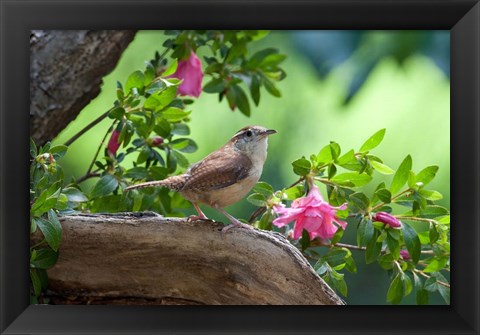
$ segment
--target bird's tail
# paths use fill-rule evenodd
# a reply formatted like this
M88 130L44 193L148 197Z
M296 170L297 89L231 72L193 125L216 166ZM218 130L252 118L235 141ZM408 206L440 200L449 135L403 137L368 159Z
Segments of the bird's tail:
M176 176L172 176L163 180L146 182L134 185L128 186L130 187L125 188L125 191L129 191L129 190L142 188L153 187L166 187L172 190L177 191L181 190L186 181L186 179L185 175L180 175Z

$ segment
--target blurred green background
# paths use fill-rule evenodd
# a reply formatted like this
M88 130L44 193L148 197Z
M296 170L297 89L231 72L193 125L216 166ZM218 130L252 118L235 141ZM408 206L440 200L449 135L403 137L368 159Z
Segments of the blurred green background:
M276 86L282 91L282 98L271 97L263 88L259 106L252 105L252 115L249 119L238 111L231 112L225 100L218 104L218 95L203 93L193 104L190 124L191 136L198 144L200 150L187 156L194 163L221 146L239 129L247 125L260 125L278 130L278 134L270 138L268 156L261 179L280 189L290 184L297 179L292 171L290 163L300 157L315 154L330 141L338 141L344 153L351 149L358 149L368 137L381 128L387 128L384 142L372 152L395 170L408 153L413 157L413 170L417 172L429 165L437 165L441 167L431 186L445 196L438 204L450 208L450 131L449 31L398 32L378 31L365 32L331 31L272 31L267 37L254 43L253 48L275 47L288 56L282 65L288 76ZM144 69L144 61L151 59L157 50L161 52L164 38L162 31L140 31L123 55L114 71L104 78L103 90L53 142L62 144L86 125L110 108L116 98L115 92L117 80L124 83L131 71ZM386 304L385 298L389 283L387 275L377 264L365 265L363 252L353 252L358 268L358 274L345 274L350 293L344 300L350 304ZM71 176L78 177L85 173L97 147L111 122L108 118L75 142L61 160L67 181ZM247 219L255 208L243 200L227 209L234 216ZM355 244L355 229L347 229L343 242ZM209 217L224 222L222 215L202 206ZM383 179L390 183L392 177L375 174L374 186ZM87 193L96 180L89 180L81 185ZM430 298L430 304L442 304L440 296L436 294ZM414 294L404 299L404 304L414 304ZM195 213L187 209L186 214Z

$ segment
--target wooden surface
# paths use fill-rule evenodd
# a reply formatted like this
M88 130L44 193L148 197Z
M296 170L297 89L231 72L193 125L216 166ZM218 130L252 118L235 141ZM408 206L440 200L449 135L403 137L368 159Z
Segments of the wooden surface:
M222 224L206 220L189 222L185 219L167 218L148 212L149 213L89 214L66 216L61 219L63 234L58 263L48 271L50 282L49 293L53 303L86 304L237 304L341 304L343 303L315 272L300 252L279 233L237 228L221 233Z
M107 31L69 30L35 30L31 32L30 44L30 134L37 144L42 144L53 139L57 135L68 125L89 102L99 94L103 77L113 70L124 50L134 38L136 31L111 30Z

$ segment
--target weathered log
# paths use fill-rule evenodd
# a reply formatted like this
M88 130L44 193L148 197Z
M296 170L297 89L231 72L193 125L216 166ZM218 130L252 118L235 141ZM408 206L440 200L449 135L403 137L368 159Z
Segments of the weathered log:
M100 87L104 76L113 70L124 50L132 40L135 35L135 31L98 31L76 30L48 30L44 31L32 31L30 41L30 127L31 135L38 145L52 139L71 122L86 105L100 93Z
M50 284L48 293L53 303L90 304L302 304L338 305L344 303L315 272L303 255L280 234L253 229L235 228L225 233L221 233L222 224L208 220L192 221L176 218L165 218L154 213L88 214L65 216L61 218L63 233L59 259L56 265L48 271Z

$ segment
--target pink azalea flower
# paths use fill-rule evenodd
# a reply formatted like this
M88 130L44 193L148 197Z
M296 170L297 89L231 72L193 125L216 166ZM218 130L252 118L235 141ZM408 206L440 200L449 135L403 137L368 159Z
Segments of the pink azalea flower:
M400 255L403 260L407 260L411 258L409 252L407 250L403 249L400 251Z
M166 78L172 78L170 77L181 79L183 80L178 89L178 93L183 96L188 95L188 96L197 97L201 94L202 90L202 80L203 78L202 65L200 60L193 50L192 50L190 55L187 59L179 61L176 71L171 75Z
M388 213L384 212L378 212L373 216L374 220L390 225L393 228L398 228L402 226L400 221L396 218Z
M309 192L307 196L297 199L292 202L291 208L287 208L284 204L277 205L273 207L274 211L280 216L272 222L278 227L282 227L295 220L292 238L299 239L302 235L303 228L308 231L311 239L318 237L328 239L333 237L338 228L333 222L335 222L345 230L347 223L338 219L336 215L336 210L346 208L346 203L339 207L334 207L324 200L320 193L318 188L314 185Z
M115 156L115 155L121 144L120 142L119 144L119 137L120 133L116 130L114 130L109 140L107 147L107 151L110 156Z

